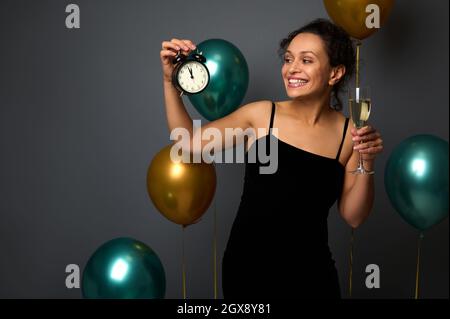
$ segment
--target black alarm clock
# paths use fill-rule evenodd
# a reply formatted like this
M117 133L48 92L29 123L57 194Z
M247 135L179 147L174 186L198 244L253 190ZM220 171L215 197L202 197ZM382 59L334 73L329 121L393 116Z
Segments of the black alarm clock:
M177 64L174 69L172 75L172 83L180 92L188 95L197 94L203 91L207 86L209 84L210 76L206 63L206 59L200 51L189 56L183 55L180 50L172 63Z

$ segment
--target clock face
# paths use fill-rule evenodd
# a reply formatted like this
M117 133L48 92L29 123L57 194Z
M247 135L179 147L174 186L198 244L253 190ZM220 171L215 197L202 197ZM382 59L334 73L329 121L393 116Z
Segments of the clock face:
M185 91L192 94L200 92L206 87L209 81L209 74L207 68L203 64L196 61L188 61L181 66L178 72L177 76L177 80L180 87Z

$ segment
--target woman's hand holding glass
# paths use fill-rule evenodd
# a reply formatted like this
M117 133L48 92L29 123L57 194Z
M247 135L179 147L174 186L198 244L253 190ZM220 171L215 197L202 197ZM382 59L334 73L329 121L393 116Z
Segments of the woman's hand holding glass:
M354 149L360 152L362 160L366 162L374 160L377 154L381 153L383 149L383 141L380 133L376 129L369 125L368 125L360 129L353 128L351 129L352 139L354 142Z

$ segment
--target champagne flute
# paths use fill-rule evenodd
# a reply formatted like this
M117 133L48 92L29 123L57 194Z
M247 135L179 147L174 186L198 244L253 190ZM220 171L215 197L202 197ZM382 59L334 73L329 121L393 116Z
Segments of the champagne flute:
M352 87L349 91L349 109L351 118L354 125L357 130L365 126L368 120L369 116L371 112L371 108L370 87ZM357 174L374 174L374 171L369 171L364 168L363 163L362 156L359 152L359 164L357 168L350 173ZM360 144L364 142L361 140Z

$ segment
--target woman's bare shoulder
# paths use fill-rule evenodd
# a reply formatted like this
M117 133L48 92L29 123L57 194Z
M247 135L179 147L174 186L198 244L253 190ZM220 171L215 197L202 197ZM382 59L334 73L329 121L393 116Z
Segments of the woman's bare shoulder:
M260 100L256 101L243 105L241 108L248 116L254 128L265 127L267 121L270 117L272 101L268 100Z
M336 128L335 129L342 131L343 127L344 129L345 122L347 117L340 111L334 110L332 113L332 122L333 122L332 126ZM350 122L349 123L350 125Z
M262 111L262 109L267 109L272 103L272 101L268 100L261 100L257 101L251 102L242 106L242 108L245 108L250 111Z
M334 112L333 113L337 121L344 123L346 119L346 116L340 111L334 110Z

